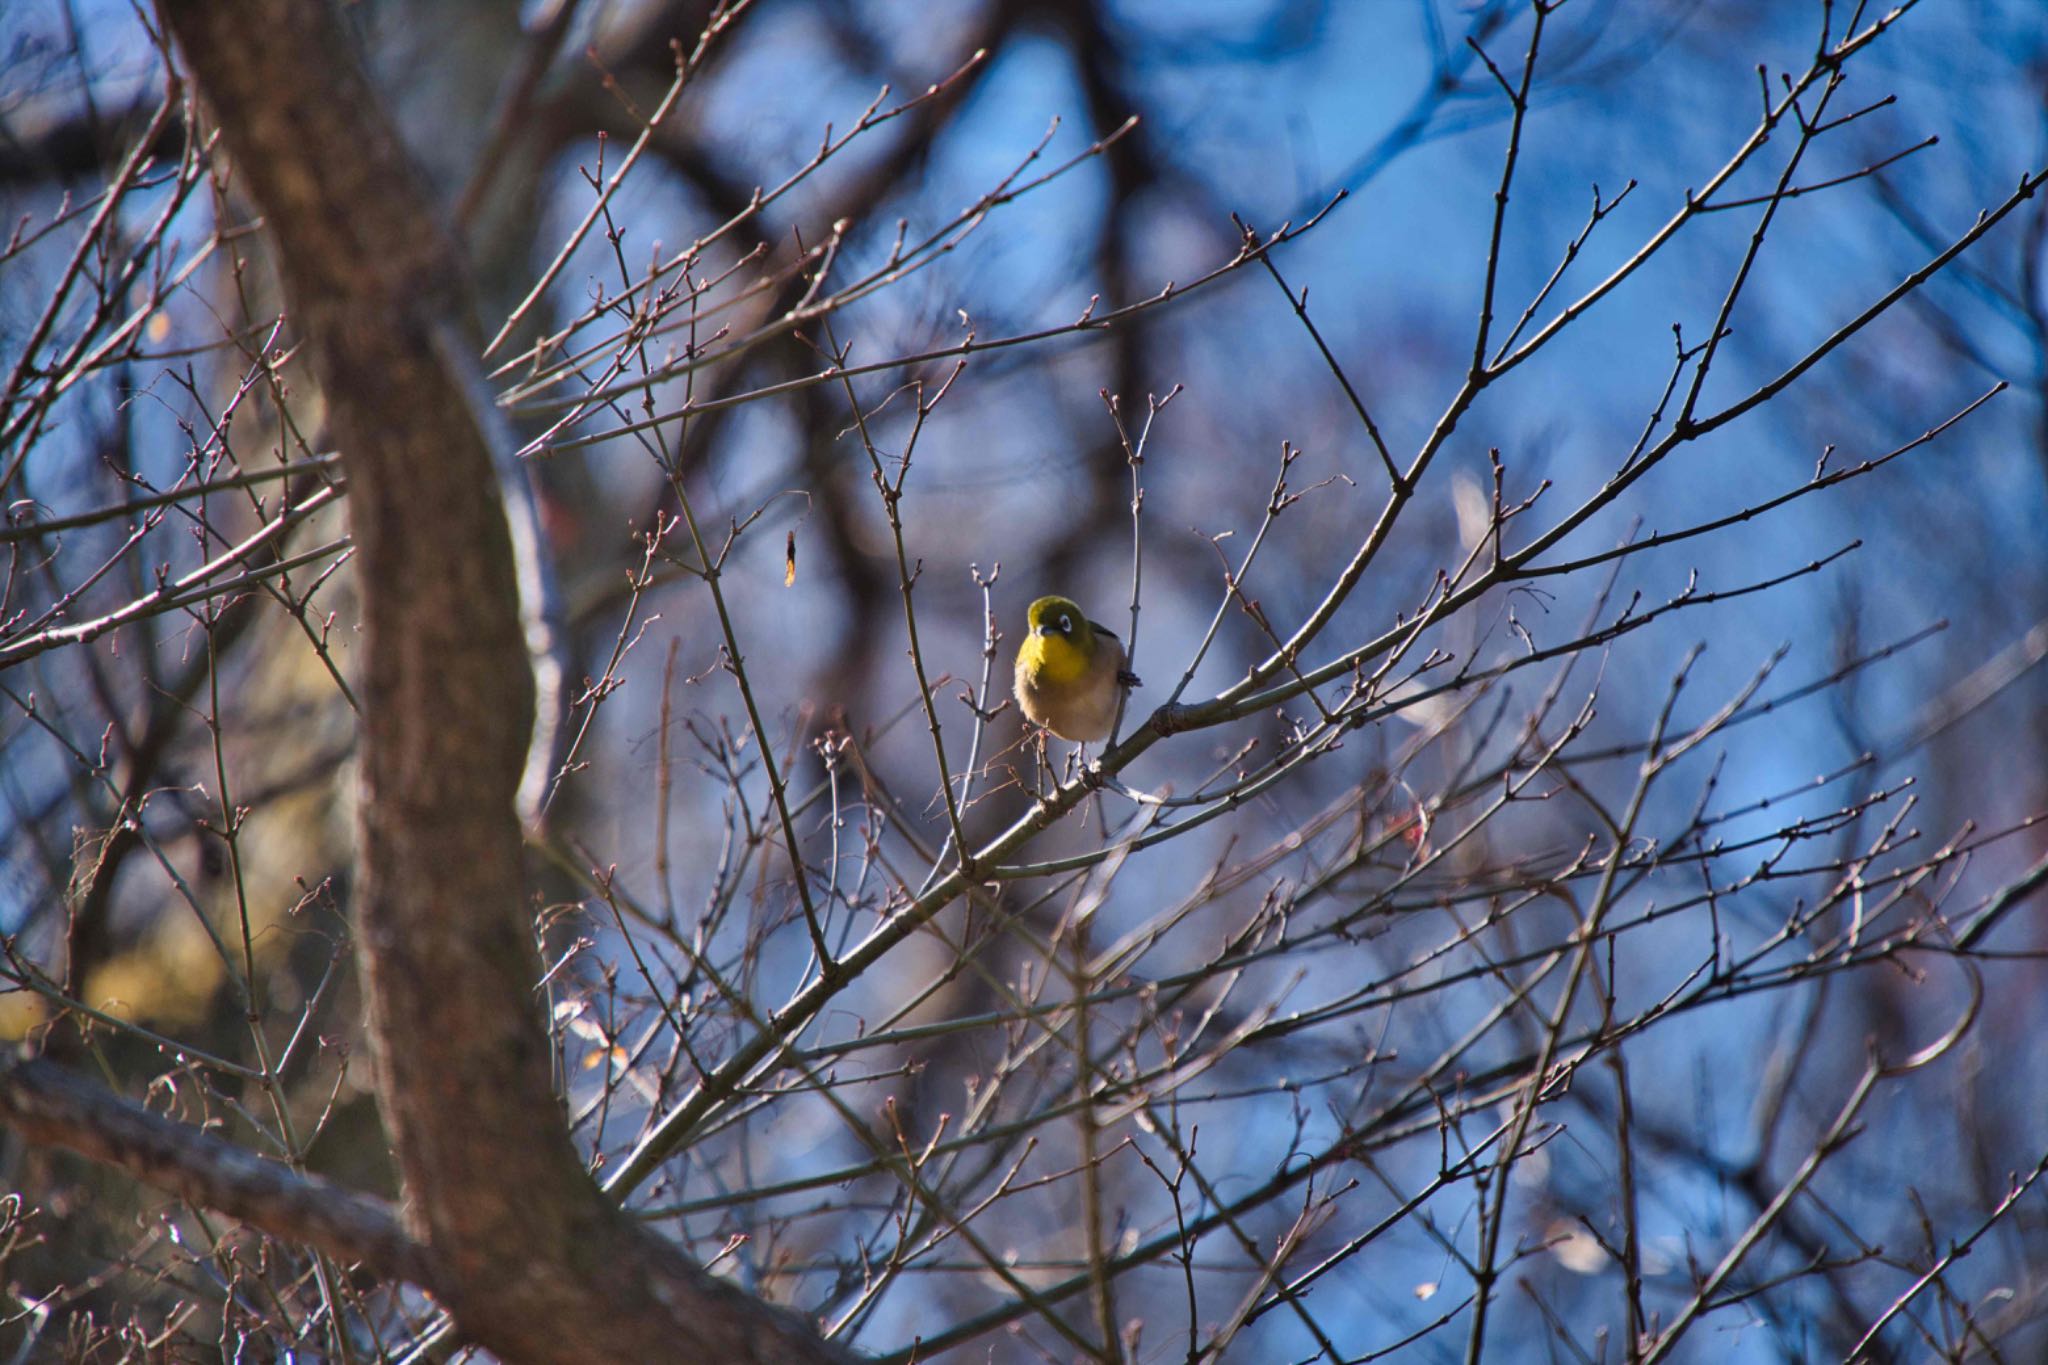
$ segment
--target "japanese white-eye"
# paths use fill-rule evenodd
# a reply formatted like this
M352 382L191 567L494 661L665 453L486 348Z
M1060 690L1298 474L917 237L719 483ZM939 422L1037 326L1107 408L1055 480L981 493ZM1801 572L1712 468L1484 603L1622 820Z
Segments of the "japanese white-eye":
M1127 652L1112 630L1089 619L1071 599L1048 595L1033 601L1028 612L1028 631L1016 654L1015 695L1026 718L1064 739L1082 744L1107 738L1115 719L1122 690L1139 685L1139 679L1126 670Z

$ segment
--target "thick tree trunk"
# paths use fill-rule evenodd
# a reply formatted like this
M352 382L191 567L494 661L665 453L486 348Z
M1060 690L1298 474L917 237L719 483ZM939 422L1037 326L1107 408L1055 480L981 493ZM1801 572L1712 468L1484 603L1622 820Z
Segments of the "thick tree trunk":
M261 209L279 251L293 323L308 343L346 469L364 630L361 840L354 900L383 1107L404 1179L409 1225L462 1332L507 1358L523 1361L813 1361L845 1358L800 1323L713 1277L610 1205L585 1174L551 1091L548 1047L534 992L538 964L524 908L520 834L513 806L534 707L509 541L484 437L453 362L467 342L468 298L460 257L354 58L351 39L330 4L296 0L164 0L162 9L233 156L236 179Z

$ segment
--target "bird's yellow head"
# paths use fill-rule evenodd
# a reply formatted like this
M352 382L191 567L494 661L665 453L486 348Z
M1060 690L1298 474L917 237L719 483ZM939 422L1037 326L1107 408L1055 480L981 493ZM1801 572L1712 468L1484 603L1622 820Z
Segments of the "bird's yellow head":
M1019 649L1020 662L1040 684L1057 684L1075 681L1086 673L1097 649L1096 628L1073 600L1057 596L1046 596L1033 601L1028 612L1028 634Z

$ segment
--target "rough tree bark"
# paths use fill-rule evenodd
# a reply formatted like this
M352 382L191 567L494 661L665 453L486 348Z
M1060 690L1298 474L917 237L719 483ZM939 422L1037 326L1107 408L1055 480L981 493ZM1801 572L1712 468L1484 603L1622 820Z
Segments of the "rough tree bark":
M363 782L355 908L382 1106L405 1183L409 1229L423 1248L432 1283L466 1335L511 1360L564 1362L675 1359L796 1362L847 1358L798 1321L720 1281L612 1206L585 1174L550 1088L549 1055L533 989L539 965L527 921L515 798L534 708L510 546L484 435L451 362L472 321L461 258L353 54L353 41L330 3L301 0L163 0L162 11L233 158L235 179L260 208L279 254L292 321L310 348L347 474L363 625Z

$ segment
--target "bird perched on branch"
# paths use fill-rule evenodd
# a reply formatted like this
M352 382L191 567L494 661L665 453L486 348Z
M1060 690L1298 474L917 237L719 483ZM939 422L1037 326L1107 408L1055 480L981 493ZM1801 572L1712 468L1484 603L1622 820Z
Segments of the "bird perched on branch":
M1079 743L1101 740L1109 736L1123 692L1141 681L1126 669L1126 648L1111 629L1089 619L1071 599L1048 595L1033 602L1028 611L1028 633L1018 649L1015 668L1015 695L1026 717L1063 739Z

